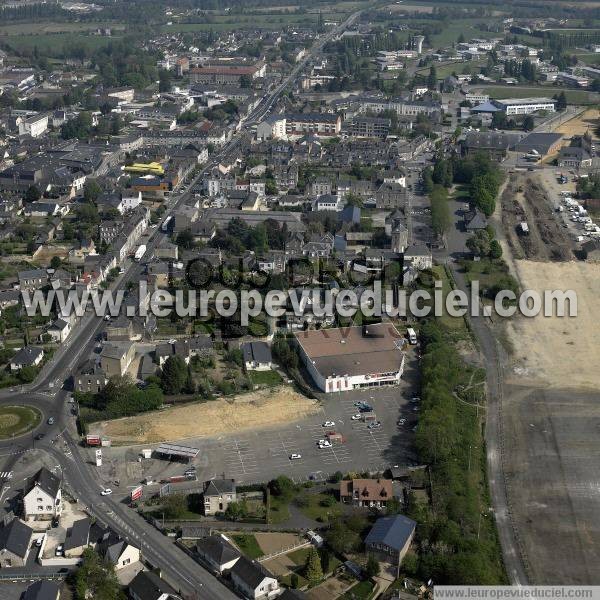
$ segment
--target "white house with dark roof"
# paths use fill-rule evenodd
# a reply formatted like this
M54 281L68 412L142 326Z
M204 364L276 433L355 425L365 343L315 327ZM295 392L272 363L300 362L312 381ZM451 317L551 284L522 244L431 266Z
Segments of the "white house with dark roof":
M176 591L158 575L151 571L142 571L136 575L129 585L128 589L130 597L134 600L168 600L171 598L179 598Z
M10 523L4 525L0 530L0 568L20 567L26 564L30 549L33 530L15 517Z
M122 569L130 565L140 561L141 555L140 549L126 541L114 532L109 530L103 536L98 544L97 549L104 558L114 564L116 570Z
M241 347L243 355L245 370L250 370L265 371L271 369L272 363L272 356L270 347L266 342L260 341L253 341L249 342L245 342Z
M44 353L43 349L35 346L25 346L18 351L11 360L10 365L11 371L18 371L24 367L33 366L38 366L43 359Z
M203 496L204 500L204 515L213 515L219 512L225 512L230 502L235 502L237 498L235 479L213 479L205 483Z
M25 520L48 520L60 515L62 511L62 500L61 483L59 478L47 469L43 467L29 480L25 488L23 498L23 516Z
M268 600L276 597L280 595L281 591L278 580L274 577L263 567L258 563L250 560L242 555L230 571L231 578L234 588L246 598L254 600Z
M213 572L221 574L226 571L229 571L241 557L240 553L229 541L224 535L211 535L201 539L197 542L196 551L201 559Z

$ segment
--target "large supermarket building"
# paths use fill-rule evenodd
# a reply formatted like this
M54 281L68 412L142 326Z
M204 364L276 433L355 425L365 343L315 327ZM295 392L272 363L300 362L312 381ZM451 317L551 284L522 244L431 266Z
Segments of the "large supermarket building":
M405 356L402 347L405 341L393 324L387 322L366 326L302 331L295 334L300 355L316 386L322 391L328 393L377 386L398 384L403 373Z

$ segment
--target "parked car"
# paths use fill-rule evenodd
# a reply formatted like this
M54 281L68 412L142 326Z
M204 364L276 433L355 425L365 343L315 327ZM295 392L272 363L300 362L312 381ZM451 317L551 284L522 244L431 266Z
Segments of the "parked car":
M112 494L112 489L108 488L106 488L102 490L101 493L102 496L107 496L111 494Z
M298 460L302 458L301 454L295 453L291 453L289 457L290 460Z
M318 446L320 449L333 447L330 441L328 440L319 440L318 445Z
M47 421L48 425L53 425L54 423L54 419L53 417L49 417Z
M381 427L382 425L380 421L374 421L367 426L369 430L370 429L377 429Z
M63 544L60 544L56 547L55 552L55 556L62 556L64 551L64 547Z
M326 421L322 423L322 427L334 427L336 422L327 420L328 421Z
M360 420L362 417L360 413L358 413L351 416L351 420L357 421L355 420Z

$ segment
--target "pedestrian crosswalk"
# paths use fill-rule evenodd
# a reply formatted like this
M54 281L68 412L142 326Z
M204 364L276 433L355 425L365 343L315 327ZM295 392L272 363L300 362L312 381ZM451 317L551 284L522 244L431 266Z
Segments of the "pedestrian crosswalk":
M0 472L0 479L5 480L11 479L13 476L13 472L11 471L7 472Z

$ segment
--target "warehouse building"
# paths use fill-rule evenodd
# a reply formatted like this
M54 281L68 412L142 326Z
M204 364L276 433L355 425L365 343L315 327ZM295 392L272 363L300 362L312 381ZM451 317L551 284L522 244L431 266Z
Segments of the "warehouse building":
M391 323L381 323L366 326L304 331L296 333L295 337L301 358L312 377L316 386L322 391L327 393L369 387L398 384L404 370L404 354L401 349L403 338Z
M525 115L540 111L554 112L556 101L550 98L508 98L510 99L494 100L493 102L497 107L504 111L507 116L516 115Z

